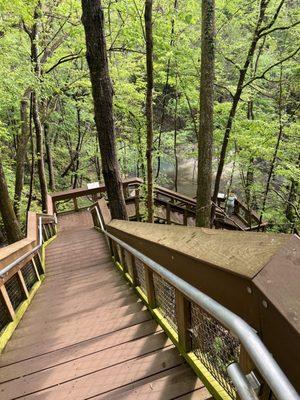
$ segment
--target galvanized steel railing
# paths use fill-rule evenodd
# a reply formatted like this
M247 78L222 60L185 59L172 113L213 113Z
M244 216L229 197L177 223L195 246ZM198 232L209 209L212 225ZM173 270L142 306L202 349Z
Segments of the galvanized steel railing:
M47 228L43 225L42 221L45 216L40 216L39 219L38 227L39 233L39 244L18 258L4 268L0 270L0 277L2 277L6 275L9 271L24 260L30 256L35 253L42 247L44 239L48 239L55 234L53 233L55 232L50 232L50 229L47 233ZM56 216L53 216L54 225L55 223L56 225L57 221ZM48 215L46 218L50 219L49 218Z
M299 396L277 363L254 330L241 318L205 294L131 246L106 231L98 207L94 206L89 210L97 214L98 226L105 235L115 258L124 266L124 270L136 286L140 286L147 297L147 302L151 309L158 308L173 330L178 336L178 346L182 344L182 339L187 333L182 330L183 321L178 321L179 315L176 315L177 305L177 292L181 296L179 301L183 301L179 307L184 307L184 300L190 301L190 327L186 325L184 329L188 331L193 342L192 349L197 357L231 398L235 398L237 392L242 400L249 400L258 399L253 383L242 371L238 364L238 353L241 344L277 400L300 400ZM184 351L190 351L184 347Z

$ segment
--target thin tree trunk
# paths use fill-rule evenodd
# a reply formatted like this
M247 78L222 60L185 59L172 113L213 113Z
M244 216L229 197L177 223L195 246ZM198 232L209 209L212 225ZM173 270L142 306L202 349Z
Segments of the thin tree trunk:
M260 217L258 227L258 231L262 222L263 216L263 215L265 211L267 199L269 193L271 181L274 172L275 166L277 160L277 156L279 148L283 133L282 112L282 78L283 68L281 64L280 74L279 85L278 109L278 117L279 129L276 143L271 163L268 175L267 180L266 186L263 198L263 202L262 204Z
M53 162L51 144L49 136L49 127L48 123L44 123L45 146L46 152L46 158L48 167L49 185L51 192L55 191L55 179Z
M38 100L36 96L36 92L33 92L33 119L35 128L36 138L37 165L38 169L38 173L40 185L40 189L42 204L42 211L46 213L47 207L47 194L48 192L46 178L44 163L43 132L42 126L39 115L39 109Z
M76 108L77 112L77 133L78 133L76 149L76 154L77 156L73 164L73 174L74 172L73 179L74 177L73 185L73 189L77 188L78 184L78 172L80 161L79 159L80 155L81 146L82 140L81 121L81 110L78 104L77 104Z
M176 93L175 106L174 125L174 155L175 165L174 184L174 189L177 193L178 189L178 164L177 145L177 137L178 131L177 127L178 111L178 94L177 89L178 91L177 84L177 75L176 78Z
M97 178L100 183L101 181L101 167L100 160L98 156L95 156L95 166Z
M30 177L29 192L27 206L26 215L30 210L32 198L34 181L35 163L35 152L32 125L33 104L32 99L33 96L31 92L30 103L30 107L29 128L30 135L31 149L31 164Z
M123 219L127 219L127 215L120 172L116 151L115 136L115 130L113 116L113 91L112 84L109 73L106 44L104 25L104 16L100 0L82 0L82 21L85 29L86 45L87 50L86 57L90 72L94 105L95 119L98 135L102 165L102 169L112 216L114 218Z
M22 193L24 182L24 174L26 155L26 151L29 138L28 109L30 94L30 90L26 90L23 97L21 101L20 109L21 125L21 133L17 141L16 165L15 182L14 205L14 211L19 222L20 220L20 207L21 203Z
M239 73L239 78L231 107L228 118L222 145L219 162L218 168L216 176L213 197L212 199L214 204L216 204L219 190L220 186L221 178L224 166L229 139L238 105L241 97L245 80L250 63L252 62L257 43L260 38L259 32L265 16L265 12L269 1L262 0L260 4L260 10L258 19L255 28L252 40L250 44L245 62ZM215 207L213 204L211 217L213 223L215 213Z
M144 155L142 142L141 127L139 126L137 127L138 133L138 156L139 160L138 164L141 170L142 178L145 182L146 178L145 168L144 159Z
M167 94L169 86L169 81L171 69L171 56L169 56L167 64L166 75L166 81L163 90L163 94L162 113L161 117L159 134L158 141L158 152L160 152L161 146L161 141L162 135L163 125L165 118L165 111L167 100ZM173 15L171 22L171 36L170 43L171 49L174 45L175 23L175 18ZM161 164L161 157L159 153L158 154L157 161L157 165L156 180L159 176ZM178 9L178 0L174 0L174 6L173 4L174 11L175 13Z
M6 180L1 160L1 153L0 155L0 211L2 218L7 238L8 242L13 243L17 241L22 239L22 234L20 226L15 213L13 207L9 194Z
M153 200L153 159L152 161L153 153L153 44L152 21L152 8L153 4L152 0L145 0L145 12L144 16L145 22L146 44L146 58L147 80L146 109L147 137L147 147L146 151L147 165L147 221L151 223L153 222L154 209Z
M254 168L253 164L254 162L254 158L255 157L251 156L249 162L249 164L247 170L245 184L245 189L246 201L249 212L251 208L251 188L254 182ZM253 100L249 100L247 104L247 119L253 121L254 119L253 104Z
M200 94L200 117L198 143L198 169L197 192L196 226L205 227L210 227L211 207L212 173L212 157L213 135L213 120L214 98L214 73L215 51L215 0L202 0L202 24L201 47L201 71Z
M97 155L98 151L98 139L96 136L95 147L95 154L96 154L94 159L95 165L96 174L98 182L100 183L101 181L101 162L99 156Z
M292 231L294 231L294 227L295 221L297 217L296 218L294 207L293 209L292 204L295 204L297 197L297 193L299 184L296 180L292 178L291 180L291 184L289 192L288 200L285 213L287 218L290 222L292 226ZM300 153L297 161L295 166L299 168L300 162L300 161Z
M36 141L37 163L39 180L40 184L40 188L42 203L42 211L46 213L47 205L47 185L44 162L44 141L42 124L41 124L39 112L39 102L38 97L37 90L34 90L32 94L33 114L33 118L35 129L36 137ZM34 14L34 24L30 35L31 41L31 59L35 75L38 81L40 81L41 75L41 69L39 57L39 50L38 46L39 34L39 30L41 14L41 2L39 1L35 9Z

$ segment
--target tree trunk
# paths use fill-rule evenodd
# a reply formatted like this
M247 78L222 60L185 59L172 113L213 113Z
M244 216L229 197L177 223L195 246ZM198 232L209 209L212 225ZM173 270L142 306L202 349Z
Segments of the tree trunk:
M201 71L200 94L200 117L198 143L198 169L197 192L196 226L203 227L210 227L211 207L212 173L212 157L213 135L213 120L214 98L214 72L215 50L215 0L202 0L202 22L201 55Z
M49 185L51 191L54 192L55 190L55 179L53 162L51 144L50 139L48 134L49 132L49 126L47 122L45 123L44 124L45 146L46 152L46 158L48 167Z
M21 101L20 109L21 125L21 133L17 141L16 165L15 182L14 205L14 211L19 222L20 220L20 205L22 196L22 192L24 183L24 172L26 156L26 151L29 137L28 109L30 94L30 90L26 90L23 97Z
M161 164L161 157L160 155L161 143L163 126L165 118L165 111L167 100L167 95L169 87L169 81L171 69L171 56L169 56L167 64L166 75L166 81L163 90L163 94L162 113L161 117L159 134L158 141L158 145L157 149L158 149L157 165L156 180L159 176ZM171 22L171 32L170 47L172 48L174 45L175 23L175 16L173 16ZM174 0L174 11L175 13L178 9L178 0Z
M36 138L37 165L38 169L38 173L40 185L40 190L42 202L42 211L46 213L47 207L47 192L48 194L44 162L43 136L43 131L42 126L39 115L39 108L37 96L35 90L33 93L33 119L35 128Z
M77 117L77 142L76 149L75 151L77 156L76 159L73 164L73 180L74 178L73 185L73 189L77 188L78 184L78 171L80 163L79 156L80 158L80 153L82 141L81 122L81 110L78 104L76 105Z
M17 241L22 239L22 234L20 226L13 208L13 205L10 198L3 168L1 161L1 153L0 156L0 210L5 230L8 242L13 243Z
M290 222L292 226L292 230L293 232L294 228L295 221L297 217L295 213L295 209L293 208L292 204L296 204L298 190L299 182L292 178L291 181L291 187L290 185L288 200L285 213L287 218ZM298 159L295 166L299 168L300 162L300 155L299 153Z
M138 143L138 165L141 170L142 179L145 181L146 180L146 176L144 158L144 154L142 140L141 127L139 126L137 127Z
M174 155L175 165L174 184L174 189L176 193L178 190L178 164L177 143L177 137L178 131L177 127L178 111L178 97L179 97L178 93L177 76L176 77L176 93L175 106L174 125Z
M271 181L274 172L275 166L277 160L277 156L281 141L283 133L282 109L282 95L283 97L282 80L283 66L281 65L280 73L279 86L278 109L278 117L279 129L276 143L271 163L267 179L266 186L263 198L263 202L262 204L260 217L258 226L258 230L260 229L260 225L261 225L266 206L267 198L269 193Z
M30 177L29 192L27 205L26 214L30 211L31 204L32 198L34 181L35 165L35 153L34 142L32 126L33 106L32 97L33 97L31 92L30 104L30 108L29 129L30 134L31 150L31 164Z
M36 141L37 163L39 180L40 184L40 188L42 203L42 211L46 213L47 205L47 192L48 194L47 186L44 163L44 142L42 125L40 120L39 109L39 102L38 97L37 90L32 91L32 100L33 108L32 110L36 136ZM38 46L39 34L39 29L41 14L41 3L39 0L34 12L34 23L31 34L31 59L35 75L39 83L41 76L41 69L39 57L39 50Z
M213 202L216 203L220 185L228 145L233 123L237 109L242 93L245 80L250 63L252 62L257 43L260 38L259 32L264 19L266 10L268 3L266 0L262 0L260 4L260 11L258 19L255 28L253 36L247 55L245 62L239 73L239 78L231 107L228 118L224 135L220 156L218 168L216 176L213 197ZM215 213L215 207L213 203L212 208L211 218L213 223Z
M104 24L104 17L101 2L101 0L82 0L82 21L85 29L86 45L87 50L86 57L90 72L94 105L95 119L98 135L102 165L102 169L112 216L114 218L123 219L127 219L127 215L123 191L119 165L117 157L115 139L115 130L113 116L113 92L112 83L109 74Z
M98 156L95 156L95 165L96 173L98 181L99 182L101 182L101 167L100 160Z
M147 221L151 223L153 222L153 216L154 212L153 205L153 163L152 159L153 147L153 44L152 21L152 0L145 0L145 12L144 17L145 21L146 43L146 58L147 80L146 109L147 137L147 148L146 150L147 166Z

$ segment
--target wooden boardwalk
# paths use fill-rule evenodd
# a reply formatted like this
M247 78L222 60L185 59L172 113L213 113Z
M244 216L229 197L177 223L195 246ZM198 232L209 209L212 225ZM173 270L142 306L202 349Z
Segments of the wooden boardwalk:
M90 215L86 212L79 212L60 217L58 238L46 249L46 279L0 358L0 400L19 399L68 400L95 399L195 399L202 400L211 398L203 384L194 374L162 330L153 319L136 295L113 265L103 236L93 229Z

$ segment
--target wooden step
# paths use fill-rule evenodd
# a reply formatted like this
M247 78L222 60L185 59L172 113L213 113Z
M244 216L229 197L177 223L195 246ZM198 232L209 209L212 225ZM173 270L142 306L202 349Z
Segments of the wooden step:
M107 243L103 235L92 228L90 216L83 212L59 216L60 223L58 237L46 248L46 278L0 358L0 397L6 400L15 399L68 400L101 399L156 399L164 400L181 398L185 400L197 398L204 400L211 398L203 385L186 364L177 350L151 316L128 283L112 263Z

